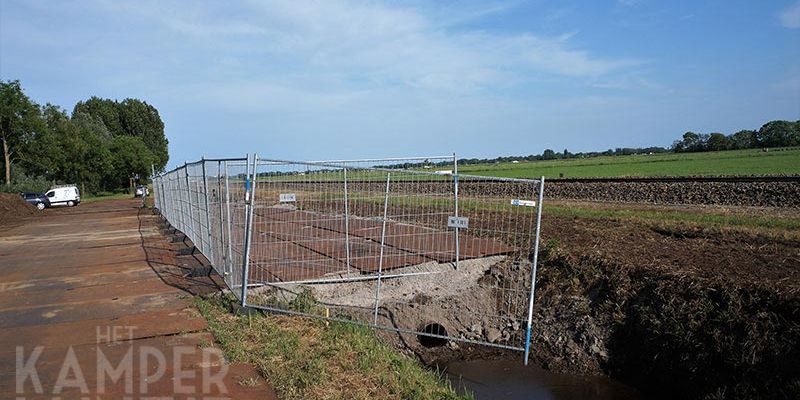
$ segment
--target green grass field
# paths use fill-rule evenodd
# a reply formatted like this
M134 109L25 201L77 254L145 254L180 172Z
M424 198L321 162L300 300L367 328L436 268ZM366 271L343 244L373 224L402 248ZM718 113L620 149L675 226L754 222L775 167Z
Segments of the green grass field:
M465 165L459 167L459 173L489 176L528 178L544 176L548 178L558 178L562 173L565 178L623 177L678 176L761 175L800 175L800 148L786 150L777 150L766 152L756 149L717 152L616 156L608 156L580 159L538 161L513 163Z

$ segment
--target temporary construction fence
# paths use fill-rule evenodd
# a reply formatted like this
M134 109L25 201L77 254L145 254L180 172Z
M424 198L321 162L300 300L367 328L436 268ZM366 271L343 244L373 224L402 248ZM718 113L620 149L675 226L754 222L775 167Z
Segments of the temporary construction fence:
M153 179L155 206L171 225L185 234L220 274L243 306L365 325L420 337L420 342L433 343L450 340L522 351L527 364L530 346L544 180L459 175L456 156L356 160L294 161L259 159L254 155L243 158L205 159L184 165Z

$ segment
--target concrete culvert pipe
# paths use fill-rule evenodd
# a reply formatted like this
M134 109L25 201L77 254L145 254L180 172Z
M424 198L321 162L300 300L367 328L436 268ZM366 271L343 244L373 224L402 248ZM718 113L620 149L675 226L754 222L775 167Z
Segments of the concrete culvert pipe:
M447 336L448 332L444 326L435 322L430 322L422 325L418 330L419 334L417 336L419 343L426 348L430 348L443 346L447 344L448 340L440 337L428 336L429 335Z

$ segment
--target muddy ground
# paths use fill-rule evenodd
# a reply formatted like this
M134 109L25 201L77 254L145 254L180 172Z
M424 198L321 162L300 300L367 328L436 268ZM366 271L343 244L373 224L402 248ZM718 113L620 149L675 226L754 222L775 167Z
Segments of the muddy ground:
M800 394L800 240L796 232L773 232L705 228L690 224L650 223L627 220L555 217L545 216L543 220L543 241L534 312L532 356L538 364L558 372L608 375L643 390L646 394L694 398L798 398ZM421 346L407 335L400 340L426 361L436 363L455 358L496 357L520 357L517 353L496 352L473 346L451 346L431 349ZM518 274L500 270L486 271L500 281L518 279ZM463 301L481 286L475 285L459 298L442 300L451 303ZM760 213L764 210L738 210L747 213Z

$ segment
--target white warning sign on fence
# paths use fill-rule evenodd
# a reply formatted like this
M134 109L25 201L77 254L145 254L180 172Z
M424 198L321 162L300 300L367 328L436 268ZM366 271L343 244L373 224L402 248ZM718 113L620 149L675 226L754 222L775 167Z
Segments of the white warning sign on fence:
M449 216L448 219L448 227L453 228L464 229L468 229L469 225L469 218L467 217L463 217Z
M296 202L296 194L294 193L283 193L279 194L279 202L285 203L288 202Z
M536 201L528 200L512 199L511 201L511 205L516 206L522 206L535 207L536 205Z

